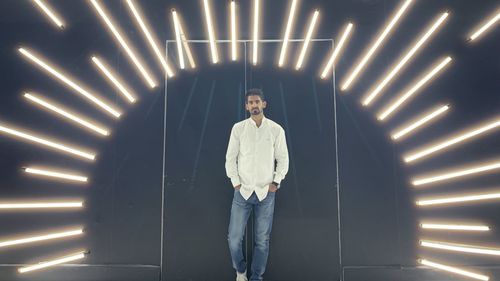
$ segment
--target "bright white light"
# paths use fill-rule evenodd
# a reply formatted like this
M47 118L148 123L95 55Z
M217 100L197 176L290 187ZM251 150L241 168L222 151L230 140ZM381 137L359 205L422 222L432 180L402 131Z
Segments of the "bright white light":
M192 69L196 68L196 67L193 56L189 47L188 42L177 13L175 10L172 10L173 19L174 23L174 27L176 32L176 37L177 45L179 53L179 57L181 69L184 69L184 60L182 48L183 46L185 50L188 60Z
M413 0L406 0L388 24L372 46L360 62L356 67L350 74L347 79L342 85L341 90L345 91L350 87L354 80L361 72L361 71L390 32L394 28L396 24L402 16L409 6Z
M37 209L55 209L78 208L83 208L83 202L24 202L22 203L0 203L0 210L16 210Z
M212 20L209 3L208 4L208 0L203 0L206 21L209 38L211 54L212 58L212 62L215 64L219 62L218 53L217 49L215 36L214 27Z
M319 15L319 11L317 10L313 13L313 17L309 25L305 40L302 47L297 63L295 68L297 70L301 69L310 43L317 21Z
M349 35L350 34L353 27L353 23L348 23L347 27L346 27L342 36L332 54L330 58L321 75L321 78L324 79L326 78L329 71L334 68L335 61Z
M48 72L85 97L106 111L114 116L114 117L119 118L121 114L118 110L108 105L74 82L65 76L58 72L52 67L23 48L19 48L19 52L40 66Z
M95 154L90 153L86 152L52 141L36 136L30 134L25 132L9 128L0 123L0 131L8 134L9 135L19 137L25 140L46 146L54 149L74 155L87 159L91 160L95 160Z
M258 61L258 50L259 30L259 22L260 4L260 0L254 0L254 7L253 28L253 61L252 59L253 65L257 65Z
M281 51L279 59L279 67L281 67L284 65L288 44L289 39L292 27L294 21L295 13L297 2L297 0L292 0L292 2L286 28Z
M407 125L406 125L401 129L395 132L391 135L392 139L397 140L421 127L444 113L450 108L449 105L444 105L446 106L441 106L437 109L428 114L425 114L425 116L415 121L411 121L411 123Z
M170 66L164 57L151 33L147 27L145 22L136 8L132 0L127 0L127 4L144 34L155 54L158 60L163 67L169 77L173 77L174 75L173 71L172 71Z
M468 277L479 280L488 281L489 277L484 275L471 272L461 269L441 264L429 261L430 260L423 259L418 261L422 264L433 268L442 270L448 272Z
M469 38L471 41L476 39L488 29L490 28L500 20L500 11L497 11L495 15L485 24L482 26L469 37Z
M25 170L26 173L45 176L53 178L64 179L74 181L82 182L86 182L88 181L88 177L77 175L73 175L71 174L54 171L45 170L34 168L27 167Z
M500 250L491 248L481 247L470 245L466 245L458 244L443 242L420 241L421 246L426 247L444 250L459 252L478 254L489 255L500 256Z
M49 261L41 262L35 265L19 268L18 271L20 273L24 273L42 269L69 262L82 259L85 258L85 254L83 252L79 252L79 253L72 254L72 255Z
M415 203L419 206L423 206L438 205L458 203L471 202L489 200L496 199L500 199L500 193L488 193L484 194L480 194L460 196L456 196L440 198L433 198L429 199L419 200Z
M104 21L117 40L125 51L134 64L142 75L145 80L151 88L156 87L156 84L149 73L148 73L135 54L131 49L121 34L116 28L110 18L101 7L96 0L90 0L91 3L101 17Z
M134 103L136 101L135 97L131 94L129 92L122 84L116 76L116 74L113 74L110 69L103 64L97 57L93 56L92 60L101 71L112 83L119 91L130 103Z
M492 130L500 126L500 118L494 121L482 126L475 128L457 136L452 138L449 138L437 144L410 154L404 157L404 161L408 163L429 155L436 152L451 146L467 140Z
M232 61L236 61L237 59L237 34L236 15L236 5L235 1L231 1L230 5L231 19L231 53Z
M447 12L441 15L440 17L427 31L408 52L399 62L388 74L377 86L364 100L362 104L367 107L380 93L384 88L395 76L403 67L413 56L434 32L444 21L449 15Z
M381 121L385 120L387 117L397 110L411 97L425 84L444 68L452 59L448 57L435 67L405 93L401 96L384 110L377 118Z
M423 223L420 225L422 229L441 230L447 230L468 231L478 231L482 232L486 231L490 231L490 226L474 225L450 224L425 223Z
M62 109L61 107L54 104L41 97L31 93L25 93L23 96L29 100L67 119L94 131L102 135L107 136L109 135L109 130L105 129L86 120L75 113L71 113L68 111Z
M77 229L73 230L64 232L54 233L38 236L21 238L20 239L5 241L0 241L0 248L5 247L17 245L43 241L63 238L80 235L83 234L83 229Z
M466 169L462 169L443 174L437 176L418 178L412 181L413 186L417 186L437 182L445 180L452 179L465 176L493 170L500 168L500 162L496 162L490 164L478 166Z
M48 5L40 0L33 0L50 19L60 28L64 28L64 24L60 18L50 9Z

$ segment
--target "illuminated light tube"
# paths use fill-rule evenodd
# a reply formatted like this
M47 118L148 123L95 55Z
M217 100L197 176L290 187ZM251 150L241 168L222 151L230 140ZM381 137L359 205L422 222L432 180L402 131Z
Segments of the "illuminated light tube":
M110 18L98 3L96 0L89 0L97 12L104 21L112 33L125 51L145 80L151 88L156 88L156 83L148 72L141 63L137 57L131 49L121 34L116 28L112 22Z
M324 79L327 77L328 72L332 69L333 69L336 59L338 56L343 47L343 46L351 32L353 25L352 23L348 23L347 27L346 27L342 36L332 54L330 58L321 75L321 78Z
M445 205L449 204L460 203L472 202L488 200L496 199L500 199L500 193L486 193L484 194L479 194L460 196L445 197L441 198L425 199L419 200L415 203L419 206Z
M88 181L88 177L83 176L64 173L56 171L52 171L28 167L24 169L26 173L44 176L54 178L62 179L80 182L86 182Z
M41 262L35 265L19 268L18 271L20 273L25 273L33 271L47 268L73 261L79 260L85 258L85 254L82 250L82 252L75 253L64 257L59 258L54 260Z
M465 176L493 170L500 168L500 162L497 162L465 169L457 170L436 176L428 177L418 178L412 181L412 184L415 186L423 185L437 182L445 180L452 179Z
M500 256L500 249L495 249L491 248L481 247L470 245L466 245L458 244L443 242L435 242L422 240L419 244L423 247L427 247L431 248L451 251L469 253L477 254L488 255Z
M253 55L252 61L253 65L257 65L258 61L258 51L259 31L259 26L260 0L254 0L254 6L253 27L253 44L252 57Z
M55 209L78 208L83 208L83 202L25 202L23 203L0 203L0 210L19 210L40 209Z
M64 24L62 20L50 9L48 5L40 0L33 0L33 2L37 4L42 11L60 28L62 29L64 28Z
M482 126L475 128L457 136L452 138L450 138L437 144L424 149L417 151L419 152L411 153L404 157L404 162L408 163L429 155L451 146L467 140L492 130L500 126L500 118L494 121Z
M181 69L184 69L184 60L183 55L182 48L183 46L186 52L186 55L190 64L191 68L196 68L196 63L195 65L194 59L188 44L188 41L185 34L181 24L180 20L176 11L172 10L174 25L174 27L176 31L176 37L178 49L179 51L179 44L180 46L179 57L181 67Z
M27 237L14 240L6 241L0 241L0 248L17 245L38 242L42 241L58 239L63 238L74 236L77 236L83 234L83 229L75 229L68 231L64 232L52 233L44 235L39 236Z
M237 51L237 36L236 9L236 5L235 1L231 1L230 5L230 9L231 17L230 15L231 21L231 55L232 61L236 61L238 56Z
M210 8L208 1L209 0L203 0L206 21L209 38L211 54L213 64L215 64L219 62L218 52L216 44L216 41L214 27L212 20L212 18Z
M116 76L116 75L112 73L110 69L103 64L97 57L93 56L91 59L95 64L101 71L109 80L130 103L134 103L136 102L136 98L131 94L129 92L123 85Z
M134 4L132 0L127 0L127 4L133 15L140 27L146 38L154 52L158 60L163 67L169 77L173 77L174 75L173 71L160 50L157 44L147 26Z
M319 11L317 10L313 13L313 17L309 25L305 40L303 44L295 69L298 70L302 68L306 53L307 53L308 47L310 43L319 15Z
M95 160L96 155L88 152L85 152L69 146L63 145L59 143L44 139L40 137L29 134L25 132L9 128L0 123L0 132L3 132L9 135L19 137L23 139L55 149L61 151L84 158L90 160Z
M447 57L440 63L435 67L405 93L390 105L384 111L378 115L377 120L383 121L402 106L407 100L411 97L424 85L436 75L452 60L451 57Z
M398 63L388 74L377 86L363 101L362 103L364 106L368 106L381 92L384 88L395 76L403 67L414 55L420 48L430 37L445 20L448 17L449 13L445 12L439 18L427 31Z
M421 223L420 226L422 229L441 230L447 230L468 231L477 231L482 232L489 231L492 229L488 226L476 225L468 225L448 224L426 223Z
M118 110L108 105L74 82L55 70L55 69L46 63L42 60L38 58L24 48L19 48L19 52L40 66L48 72L60 80L83 96L91 101L95 104L114 116L114 117L118 118L122 115Z
M495 15L485 24L483 25L476 31L471 35L470 34L469 40L472 41L476 39L488 29L490 28L500 20L500 11L497 11Z
M348 89L362 70L381 44L391 31L396 25L399 20L403 15L413 0L406 0L403 4L398 11L387 25L383 31L353 71L351 71L347 79L343 83L340 90L344 91Z
M423 117L415 121L411 121L411 123L407 125L405 125L403 129L398 130L391 135L392 140L398 140L402 137L405 136L419 128L428 123L432 120L440 116L447 111L450 107L449 105L444 105L446 106L441 106L437 109L433 110L431 113L427 114Z
M283 67L285 62L285 59L287 51L288 43L292 27L294 21L295 13L297 2L297 0L292 0L292 2L286 28L284 37L281 51L278 63L279 67Z
M463 276L468 277L479 280L488 281L491 277L484 275L467 271L458 268L445 265L430 261L425 259L422 259L418 261L420 264L428 266L437 269Z
M108 136L110 134L108 129L105 129L88 121L85 120L86 118L79 117L77 114L69 112L54 104L41 97L31 93L25 93L23 96L27 99L51 111L56 113L61 116L65 117L67 119L94 131L104 136Z

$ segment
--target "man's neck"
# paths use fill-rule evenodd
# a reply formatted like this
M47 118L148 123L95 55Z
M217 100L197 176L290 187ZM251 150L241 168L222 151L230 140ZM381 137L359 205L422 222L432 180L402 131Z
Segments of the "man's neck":
M264 115L262 114L258 114L260 115L253 115L251 116L252 120L256 122L257 127L260 127L261 126Z

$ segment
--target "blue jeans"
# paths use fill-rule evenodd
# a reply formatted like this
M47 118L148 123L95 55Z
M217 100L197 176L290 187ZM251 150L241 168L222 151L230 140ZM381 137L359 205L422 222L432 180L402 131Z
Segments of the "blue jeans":
M231 210L228 239L233 268L241 273L245 272L247 266L243 256L242 244L248 219L253 207L255 211L255 243L253 259L251 267L251 276L250 281L262 281L266 267L269 251L269 244L274 212L275 198L275 193L269 192L264 200L260 201L254 192L246 201L242 196L239 191L235 189Z

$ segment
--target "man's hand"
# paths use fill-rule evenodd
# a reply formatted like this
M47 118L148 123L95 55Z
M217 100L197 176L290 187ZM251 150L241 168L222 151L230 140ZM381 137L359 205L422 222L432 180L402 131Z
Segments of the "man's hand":
M235 185L234 189L239 190L241 188L241 184L240 184L236 186Z
M271 183L270 185L269 183L269 192L275 192L279 189L278 188L275 184Z

